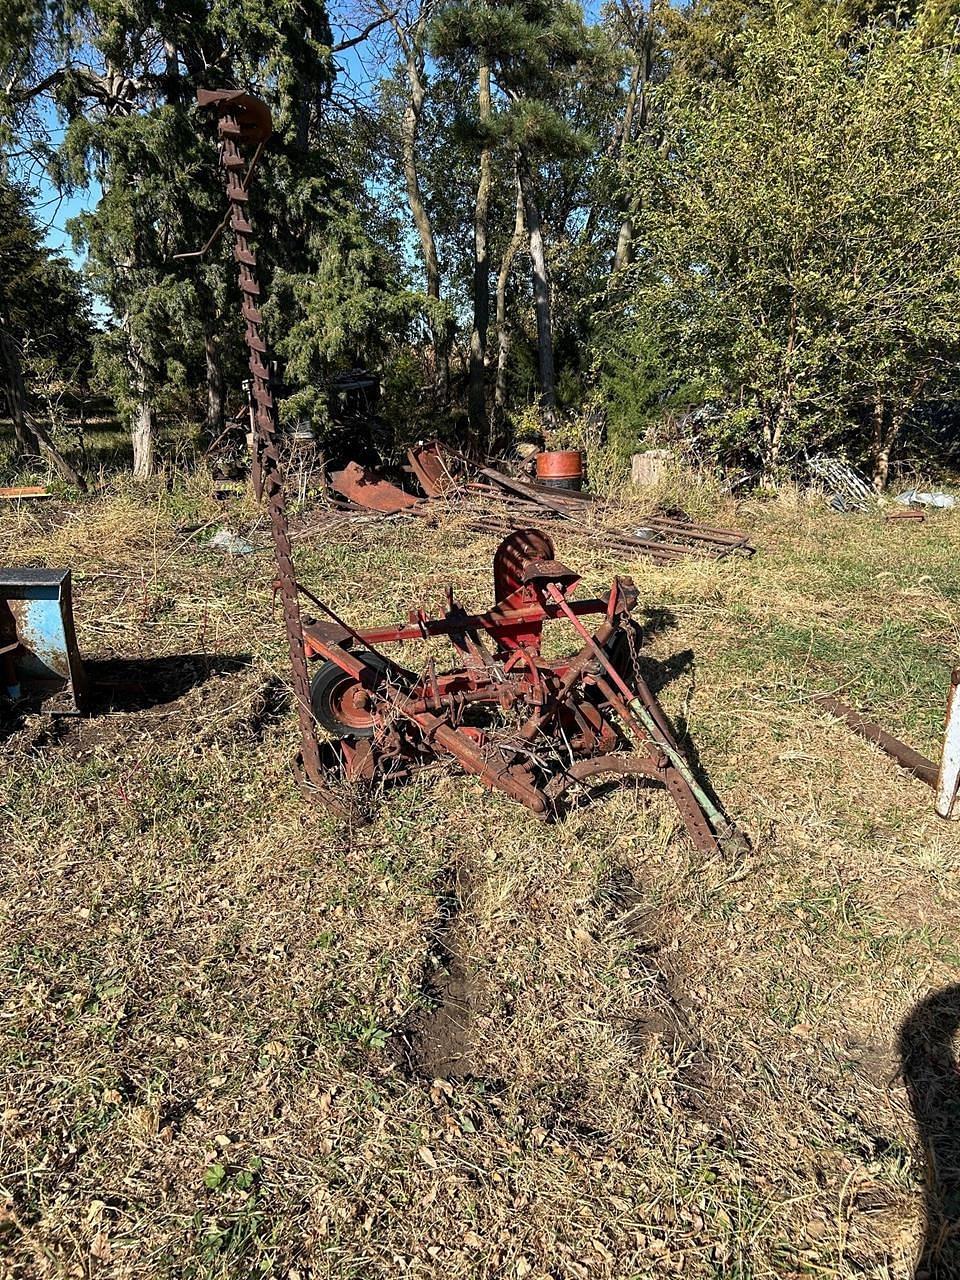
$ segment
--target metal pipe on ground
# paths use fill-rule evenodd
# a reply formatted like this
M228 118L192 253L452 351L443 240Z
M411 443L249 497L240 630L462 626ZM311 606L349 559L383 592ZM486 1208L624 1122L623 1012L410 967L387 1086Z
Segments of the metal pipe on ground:
M820 694L812 698L815 703L846 723L855 733L878 746L914 776L931 787L937 787L938 765L890 734L877 724L864 718L853 708L830 695Z

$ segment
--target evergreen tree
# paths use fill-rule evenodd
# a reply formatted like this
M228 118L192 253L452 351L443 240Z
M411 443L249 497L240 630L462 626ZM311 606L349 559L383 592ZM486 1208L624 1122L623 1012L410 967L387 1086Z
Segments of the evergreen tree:
M0 381L14 430L18 457L44 454L69 482L83 489L83 480L52 441L52 426L43 426L38 403L45 383L58 382L62 387L82 383L89 375L93 332L88 301L77 274L67 261L44 246L40 230L29 212L27 193L0 176Z
M228 0L212 9L189 0L143 5L121 0L90 0L64 28L52 7L36 22L34 47L45 54L17 63L7 97L8 111L49 94L68 122L65 136L54 157L56 175L65 186L98 180L104 193L98 205L75 222L75 235L88 251L95 288L108 302L116 324L101 345L99 367L133 429L135 474L143 477L153 471L157 415L200 366L204 371L207 426L215 430L223 418L224 361L240 351L231 276L219 241L203 259L178 257L205 244L221 217L223 196L207 122L193 105L197 87L241 87L264 96L273 111L276 133L255 187L264 271L274 271L295 308L329 307L330 295L307 286L317 275L338 278L331 262L332 246L350 244L351 266L340 275L344 291L378 255L358 221L323 120L331 81L331 37L322 0L306 3ZM284 317L285 325L306 319L296 311ZM322 388L314 388L316 405L322 401ZM345 313L355 300L343 298ZM337 359L336 343L327 354Z
M474 222L474 314L471 354L473 415L479 415L480 399L478 385L485 358L490 289L487 222L493 174L492 153L495 147L505 147L512 158L528 240L536 328L541 407L547 426L555 421L557 401L548 227L544 223L541 171L545 164L567 156L587 154L591 142L570 118L571 88L590 78L597 60L597 47L579 6L566 0L558 5L536 0L453 0L434 26L434 45L438 55L455 66L469 67L476 87L475 134L478 146L477 201ZM502 201L510 209L513 201Z

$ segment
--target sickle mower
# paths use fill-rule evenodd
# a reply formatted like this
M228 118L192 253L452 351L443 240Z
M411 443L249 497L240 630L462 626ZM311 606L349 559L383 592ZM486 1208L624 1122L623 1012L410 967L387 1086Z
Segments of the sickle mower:
M697 848L713 853L720 840L742 842L683 756L663 711L633 660L641 633L630 615L637 595L630 579L615 579L605 599L574 599L580 576L556 560L551 539L535 529L516 530L499 546L494 563L495 605L484 613L469 614L448 593L443 617L432 619L419 609L399 626L356 631L299 584L294 570L277 438L278 427L248 199L250 179L273 126L265 104L241 91L198 91L198 102L217 114L230 226L233 232L251 384L255 493L266 498L277 559L276 589L282 601L301 736L299 767L305 790L345 817L356 811L348 796L379 780L403 778L425 763L448 760L547 820L597 780L638 775L667 787ZM380 645L448 637L457 658L456 665L440 673L431 658L418 675L381 653ZM548 661L540 647L545 623L564 620L577 634L581 647L569 658ZM300 597L311 599L327 620L303 619ZM581 618L602 614L600 626L591 634ZM333 736L321 749L317 722Z
M494 558L495 604L483 613L468 613L448 593L442 617L430 618L420 609L405 624L355 631L312 596L329 620L304 622L306 656L321 659L311 685L313 714L336 739L326 762L352 784L408 776L416 767L444 758L549 820L592 784L628 775L661 783L671 793L693 842L704 852L715 852L720 841L737 843L737 834L684 758L660 704L637 670L635 655L642 636L631 614L637 594L630 578L615 578L606 598L574 599L580 576L555 559L552 540L536 529L517 530L502 542ZM431 659L418 675L383 654L380 646L447 637L459 661L440 673ZM571 657L548 661L541 650L544 624L564 620L577 634L581 646ZM581 619L602 614L600 625L591 634Z

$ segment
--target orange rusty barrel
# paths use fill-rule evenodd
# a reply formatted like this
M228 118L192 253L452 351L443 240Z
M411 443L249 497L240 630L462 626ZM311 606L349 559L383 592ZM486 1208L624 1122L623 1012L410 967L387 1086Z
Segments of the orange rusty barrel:
M580 490L583 484L583 454L578 450L560 450L539 453L536 458L536 470L538 483L547 487Z

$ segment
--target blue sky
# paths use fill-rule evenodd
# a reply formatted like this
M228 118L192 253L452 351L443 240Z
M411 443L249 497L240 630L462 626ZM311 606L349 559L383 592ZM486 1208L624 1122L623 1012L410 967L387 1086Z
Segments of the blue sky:
M46 228L45 240L49 246L64 253L76 263L81 261L75 253L66 226L70 219L86 209L95 207L99 199L100 191L96 182L88 190L61 197L48 182L44 182L44 188L35 207L38 219Z
M60 193L44 171L36 165L27 168L14 166L14 170L36 193L33 209L40 226L45 229L45 241L52 248L63 253L78 266L83 266L84 256L76 254L67 228L68 221L83 211L95 208L101 196L101 188L95 180L86 188L67 194ZM378 73L375 60L360 46L337 55L338 63L356 88L367 91ZM52 105L45 101L39 112L53 142L63 137L63 128ZM338 16L331 5L331 20L335 42L356 34L358 26Z
M22 174L37 193L34 210L39 223L45 230L46 244L64 254L79 266L83 266L83 257L76 254L66 228L70 219L87 209L95 208L102 194L99 185L94 180L87 188L63 195L59 192L42 170L36 168ZM368 93L383 71L376 52L376 41L337 54L337 61L344 79L362 94ZM352 22L345 16L350 10L349 0L331 3L330 14L335 42L353 36L365 21ZM62 135L62 126L51 106L47 104L40 110L53 141ZM597 21L601 0L584 0L583 7L589 21Z
M101 195L99 184L93 181L89 188L71 193L60 193L37 161L18 161L11 166L15 176L23 180L35 193L33 211L38 223L44 230L46 243L78 264L82 261L75 252L66 227L70 219L86 209L95 207ZM51 141L55 144L63 135L63 128L53 108L48 102L43 102L39 113Z

